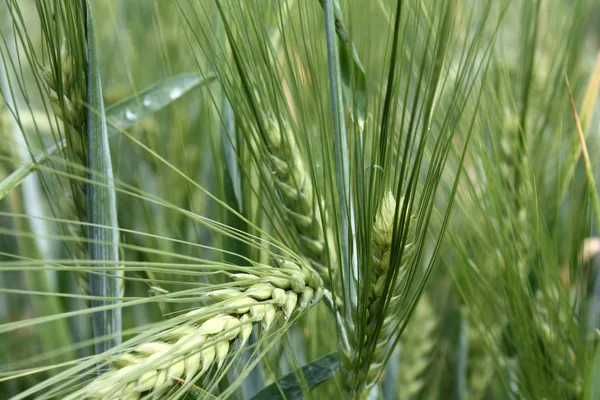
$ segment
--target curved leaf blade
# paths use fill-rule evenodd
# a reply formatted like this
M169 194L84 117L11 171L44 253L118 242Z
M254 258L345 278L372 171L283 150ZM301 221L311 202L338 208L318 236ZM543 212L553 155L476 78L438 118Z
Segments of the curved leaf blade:
M201 76L197 74L186 74L171 77L144 89L138 93L106 108L106 118L109 125L109 137L119 131L115 128L125 129L165 108L192 90L210 83L216 79L215 75ZM35 156L34 162L21 166L0 182L0 201L11 191L19 186L24 179L35 170L37 165L43 164L56 154L64 149L67 143L63 140L48 148L42 153ZM142 99L157 99L146 108ZM131 113L127 114L127 109L136 114L136 118L127 118L127 115L131 117ZM139 105L140 98L142 103ZM169 94L168 98L165 94Z
M108 121L114 128L121 129L125 129L149 116L163 109L176 100L180 98L191 90L201 85L208 84L216 79L216 75L209 75L205 77L198 74L184 74L169 78L146 88L134 95L118 102L107 109L106 116Z
M88 61L87 80L87 101L90 107L87 111L87 153L86 164L89 180L86 186L87 212L87 222L90 224L87 229L87 244L88 260L106 262L104 274L89 274L90 295L107 298L116 298L122 296L122 272L113 268L119 262L119 244L116 199L111 157L108 139L107 123L104 108L101 80L96 50L95 29L90 4L86 2L86 17ZM92 314L93 331L95 338L107 337L107 341L96 341L95 346L96 354L100 354L121 343L121 331L122 317L120 308L98 311ZM112 301L92 300L90 305L94 308L109 305Z
M253 400L269 400L286 399L293 400L302 398L302 391L312 389L321 383L327 380L336 374L340 368L339 353L330 353L304 366L299 370L293 372L285 376L278 381L266 387L250 399ZM304 383L298 381L298 376L303 376L306 387L302 387Z

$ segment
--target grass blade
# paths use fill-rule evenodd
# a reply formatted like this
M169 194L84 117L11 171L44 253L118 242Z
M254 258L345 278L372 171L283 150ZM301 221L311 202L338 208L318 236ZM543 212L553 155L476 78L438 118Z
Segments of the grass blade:
M318 359L317 360L302 367L300 371L295 371L285 376L276 382L268 386L251 398L251 400L270 400L285 399L289 400L302 399L303 390L309 390L313 388L335 375L340 367L339 357L337 353L331 353ZM298 375L303 376L306 386L303 387L303 383L298 381Z
M87 2L86 11L86 21L88 60L87 83L87 100L90 107L87 111L87 135L88 151L87 166L88 170L87 197L87 217L89 225L87 233L88 241L88 259L92 261L106 261L108 265L117 265L119 258L119 252L116 201L111 160L99 69L96 53L95 36L91 7ZM108 337L106 341L95 341L95 352L99 354L121 343L121 308L93 312L92 319L95 338ZM107 269L103 275L89 274L90 295L112 298L122 297L122 283L118 273L113 266L111 271ZM92 300L91 307L99 307L110 304L108 301Z
M338 0L333 0L333 11L335 30L338 37L340 64L340 75L342 83L344 87L344 94L351 108L354 109L354 100L356 103L356 110L358 123L362 131L364 126L367 104L366 75L361 61L357 51L352 41L344 23L341 8ZM319 0L323 8L325 9L324 0Z
M165 108L194 89L208 84L216 80L214 75L201 76L197 74L185 74L168 78L144 89L138 93L106 108L106 119L110 127L121 129L126 129L159 111ZM14 171L0 183L0 201L4 198L9 192L20 185L27 176L34 171L39 164L43 164L67 146L64 139L46 149L43 153L36 155L33 162L22 166ZM109 129L109 136L116 134L118 129Z
M110 125L118 129L125 129L153 114L163 109L192 90L196 88L213 82L216 78L214 74L203 76L196 74L184 74L168 78L156 84L149 86L138 93L119 102L106 109L106 117Z
M596 189L596 185L586 144L584 135L579 117L576 108L572 94L571 89L567 75L565 74L565 79L570 102L571 107L577 130L581 146L582 155L584 163L592 205L596 219L597 226L600 227L600 203Z

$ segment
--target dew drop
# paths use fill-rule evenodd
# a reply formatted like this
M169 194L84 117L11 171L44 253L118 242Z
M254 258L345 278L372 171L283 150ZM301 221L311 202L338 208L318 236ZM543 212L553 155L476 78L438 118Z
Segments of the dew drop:
M173 88L170 92L169 94L171 99L175 99L182 95L182 90L179 88Z
M137 114L133 111L129 109L128 108L125 112L125 117L130 120L135 120L137 118Z
M143 99L142 103L144 107L150 107L152 103L152 101L148 98L144 98L146 99Z

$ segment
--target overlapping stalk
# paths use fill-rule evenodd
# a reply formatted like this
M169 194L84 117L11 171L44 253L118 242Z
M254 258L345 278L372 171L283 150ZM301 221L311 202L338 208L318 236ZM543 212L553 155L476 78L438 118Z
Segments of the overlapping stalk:
M218 302L220 313L214 316L214 305L199 308L186 314L189 322L163 332L150 342L139 345L128 352L120 355L111 360L114 369L98 377L87 387L72 395L67 399L103 399L137 400L147 393L157 399L175 386L195 381L212 370L218 370L223 366L236 339L245 344L255 324L260 324L263 333L267 332L280 315L286 320L317 302L323 295L322 279L310 268L287 261L282 261L279 268L270 267L266 276L264 267L260 276L249 274L231 274L237 284L236 288L221 289L206 293L210 298Z

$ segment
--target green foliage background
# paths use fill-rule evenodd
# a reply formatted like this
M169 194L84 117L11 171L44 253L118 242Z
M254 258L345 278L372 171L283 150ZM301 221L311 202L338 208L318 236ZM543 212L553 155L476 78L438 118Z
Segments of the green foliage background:
M318 359L317 372L293 378L296 398L471 399L597 399L600 364L597 348L600 286L597 199L593 177L599 175L600 3L594 0L524 0L520 1L416 0L331 1L119 0L90 1L95 31L96 70L91 66L89 25L79 24L86 2L39 0L0 0L0 385L1 398L62 398L89 382L108 357L128 350L174 324L174 317L206 305L206 293L230 285L229 275L272 262L275 257L304 258L302 233L295 229L268 167L272 154L269 120L287 127L297 148L289 158L300 162L314 192L314 214L323 228L326 298L290 323L282 322L265 336L256 329L247 348L236 348L222 369L194 388L173 389L164 398L251 398L264 387ZM79 94L91 92L84 73L98 71L97 99L79 105L85 129L106 127L114 177L103 171L95 174L73 156L77 148L62 118L68 103L53 109L44 72L61 73L64 47L74 60L70 78ZM390 272L385 277L381 308L371 309L370 287L375 284L372 233L376 212L388 191L397 199ZM109 210L99 211L104 222L81 219L72 212L77 199L73 181L116 197L115 220L111 222ZM360 371L344 370L352 353L369 365L381 363L375 386L360 394ZM92 242L105 249L116 245L118 258L90 258L84 249ZM87 229L118 231L118 243L86 239ZM103 304L108 321L121 321L121 331L94 327ZM586 172L575 117L579 118L592 168ZM389 329L384 351L367 340ZM333 24L328 33L325 15L330 2ZM571 109L565 77L571 85L576 114ZM414 245L414 255L403 259L404 245ZM81 290L81 276L90 283L89 293ZM101 199L86 206L103 210Z

